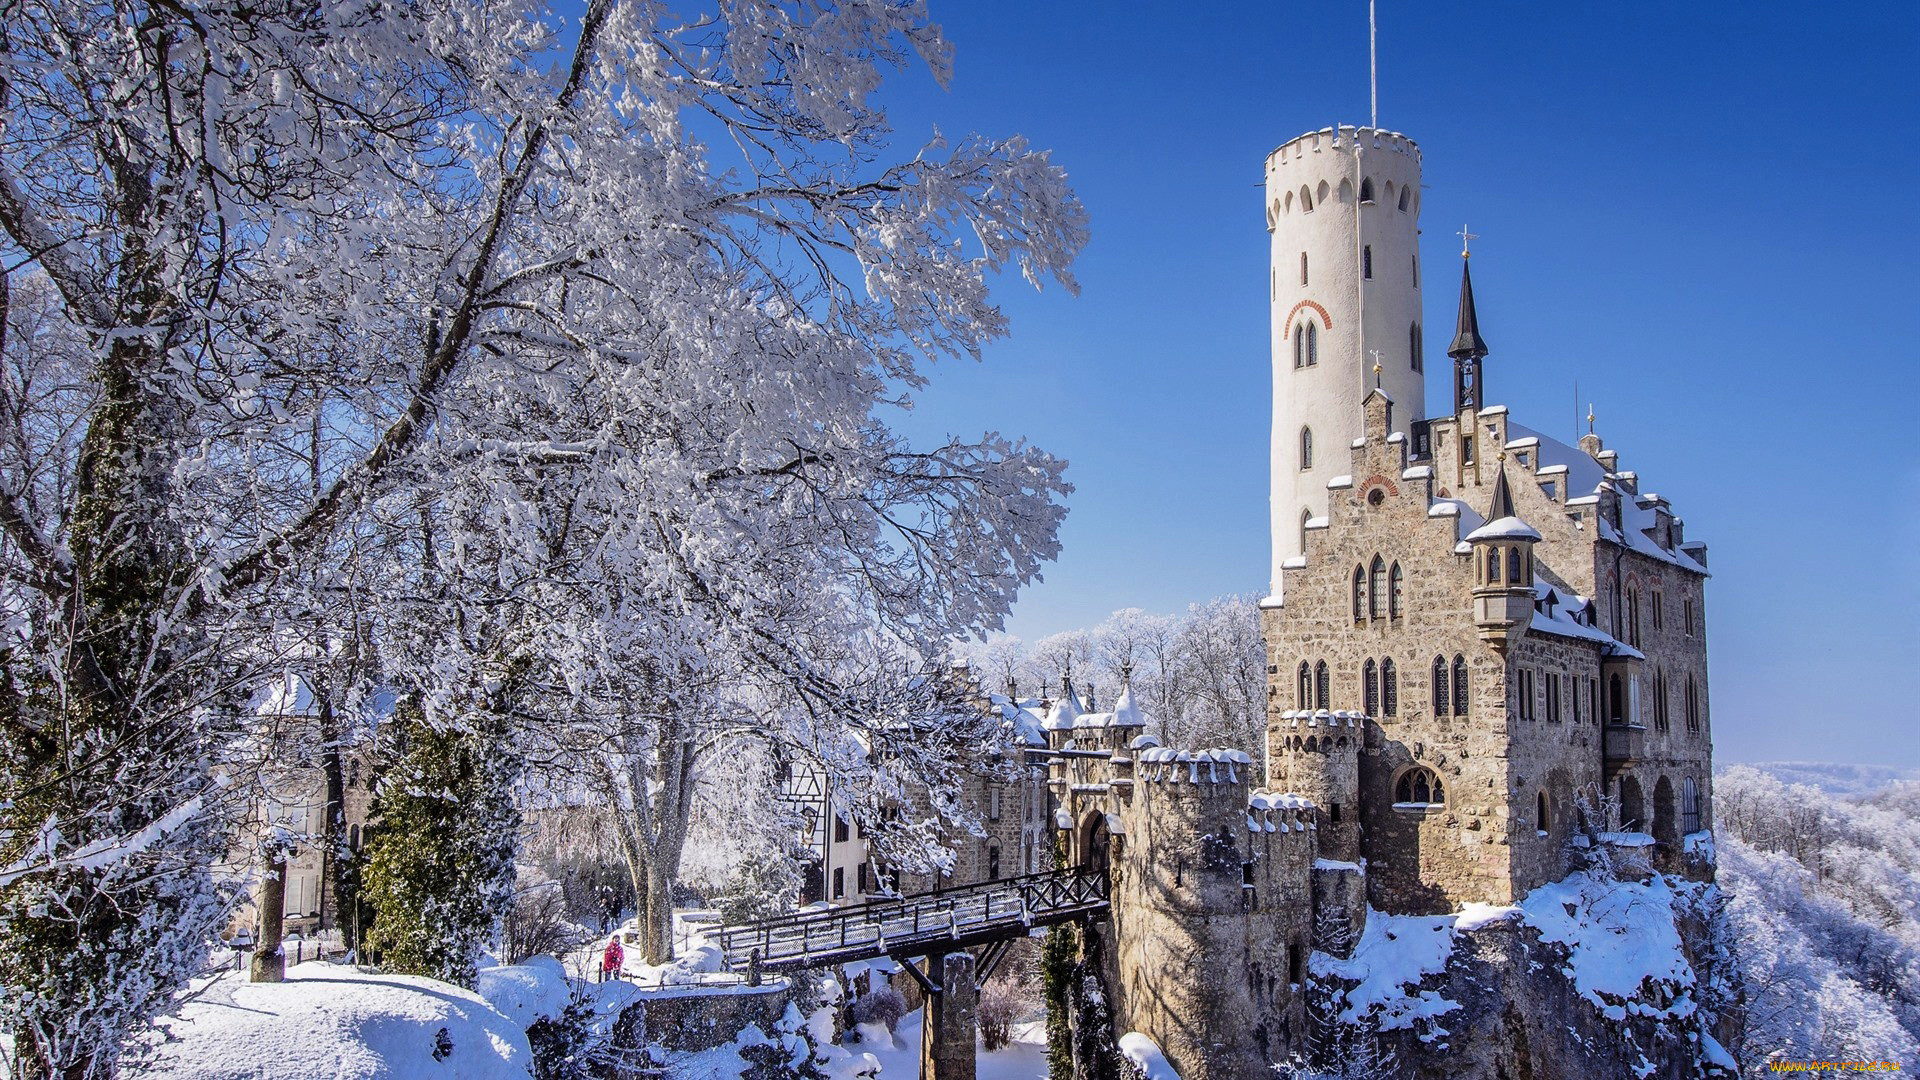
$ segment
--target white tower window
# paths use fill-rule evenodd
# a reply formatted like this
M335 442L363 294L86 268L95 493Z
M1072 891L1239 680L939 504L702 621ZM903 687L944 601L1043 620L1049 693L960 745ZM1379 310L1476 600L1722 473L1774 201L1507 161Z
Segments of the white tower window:
M1411 189L1410 185L1402 188L1398 203L1398 209L1403 212L1407 211L1409 208Z
M1313 465L1313 441L1310 427L1302 427L1300 434L1300 467L1302 471L1311 469Z
M1374 186L1371 178L1363 178L1360 189L1360 201L1363 203L1371 203L1375 202Z
M1305 287L1309 282L1309 261L1308 254L1303 251L1300 255L1300 284Z
M1365 245L1363 248L1363 254L1362 267L1364 279L1371 280L1373 276L1373 262L1371 245Z
M1419 372L1423 370L1423 338L1420 324L1416 322L1410 325L1410 363L1412 371Z
M1303 186L1300 191L1300 201L1302 212L1311 212L1313 209L1313 198L1309 187Z
M1416 288L1420 286L1418 256L1416 251L1411 257L1412 279L1412 285Z

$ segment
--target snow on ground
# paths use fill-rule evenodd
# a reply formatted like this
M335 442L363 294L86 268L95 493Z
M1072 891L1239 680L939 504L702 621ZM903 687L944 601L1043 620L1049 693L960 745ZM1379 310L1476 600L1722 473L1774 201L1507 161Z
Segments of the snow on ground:
M1119 1038L1118 1047L1122 1054L1139 1069L1145 1080L1180 1080L1179 1074L1173 1069L1159 1046L1153 1039L1139 1032L1129 1032Z
M283 984L248 983L243 974L228 971L195 984L199 994L163 1023L169 1038L153 1040L154 1060L127 1075L175 1080L307 1080L321 1076L345 1080L526 1080L531 1074L531 1054L523 1029L479 995L445 983L407 976L366 974L348 966L315 962L291 966Z
M1665 877L1656 874L1646 884L1596 879L1584 873L1533 890L1520 904L1525 922L1539 930L1543 940L1563 944L1571 951L1564 973L1574 980L1576 988L1612 1019L1619 1020L1632 1013L1680 1018L1692 1013L1695 976L1685 957L1674 916L1674 891ZM1664 1006L1643 1000L1642 987L1650 980L1657 986L1658 1000L1672 1000Z
M1616 1021L1633 1014L1681 1019L1693 1012L1694 973L1685 958L1675 920L1675 886L1657 874L1647 883L1605 880L1579 873L1534 890L1517 905L1467 904L1455 915L1398 916L1369 911L1365 932L1347 961L1316 951L1311 960L1312 973L1357 983L1346 995L1341 1019L1353 1023L1375 1014L1381 1030L1413 1027L1417 1021L1432 1021L1459 1007L1458 1003L1418 986L1424 978L1444 971L1458 935L1516 919L1536 928L1544 941L1559 943L1570 951L1565 973L1583 995ZM1435 1024L1419 1036L1427 1042L1449 1034Z
M524 964L483 968L477 974L475 990L488 1003L523 1029L540 1018L559 1016L568 1003L572 992L559 961L547 955L528 959Z
M1358 984L1346 994L1347 1008L1341 1012L1342 1021L1357 1022L1377 1009L1380 1031L1412 1027L1416 1020L1431 1019L1459 1008L1459 1004L1430 990L1417 990L1417 984L1425 977L1443 971L1453 951L1455 924L1462 915L1420 916L1392 915L1369 911L1365 929L1350 958L1344 961L1324 952L1315 952L1310 960L1313 974L1354 981ZM1436 1028L1429 1036L1444 1036L1448 1032Z
M1044 1080L1048 1075L1045 1038L1045 1024L1043 1020L1015 1025L1013 1029L1014 1042L994 1053L979 1052L976 1076L981 1080ZM922 1011L917 1011L902 1019L889 1044L847 1041L845 1048L857 1054L870 1053L880 1063L879 1080L918 1080Z

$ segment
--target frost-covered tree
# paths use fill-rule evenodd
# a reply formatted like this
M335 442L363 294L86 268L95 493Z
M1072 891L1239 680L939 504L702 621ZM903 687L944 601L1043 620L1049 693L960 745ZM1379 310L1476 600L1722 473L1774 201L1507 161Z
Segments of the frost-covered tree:
M493 942L498 923L512 895L515 878L513 851L519 816L512 789L518 762L501 748L501 722L436 724L412 701L404 703L382 732L386 760L372 811L377 822L367 842L361 897L374 916L364 943L384 969L472 986L480 953Z
M1920 785L1903 784L1866 798L1839 798L1807 786L1787 784L1753 768L1736 765L1717 775L1714 789L1720 886L1728 896L1722 915L1744 990L1745 1042L1739 1055L1752 1075L1762 1075L1769 1059L1909 1060L1920 1054L1920 820Z
M633 689L618 673L636 657L671 675L741 671L802 745L836 747L855 724L910 743L913 687L874 681L993 623L1056 546L1062 463L1000 435L913 448L887 427L937 356L972 356L1007 327L986 289L999 270L1061 280L1084 240L1084 214L1048 157L1016 139L944 138L895 156L874 94L884 70L917 57L945 80L950 50L920 2L778 0L680 5L592 0L574 22L522 0L217 5L28 0L8 8L0 92L0 215L9 329L16 296L39 288L40 335L0 342L10 372L0 450L0 608L7 622L0 757L10 801L0 812L0 1013L29 1075L110 1076L127 1036L183 985L225 909L207 878L227 815L214 782L243 696L321 624L329 650L364 640L369 677L415 692L429 724L460 728L494 664L524 664L527 689L502 706L520 737L582 702L598 710ZM972 736L962 731L885 766L908 772Z

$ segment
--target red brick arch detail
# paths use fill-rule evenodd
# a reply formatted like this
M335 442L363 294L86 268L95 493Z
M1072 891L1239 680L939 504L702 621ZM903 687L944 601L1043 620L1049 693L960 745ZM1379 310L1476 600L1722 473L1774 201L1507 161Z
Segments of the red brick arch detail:
M1283 333L1283 340L1287 339L1295 322L1295 316L1303 309L1311 309L1318 315L1324 328L1332 329L1333 321L1325 308L1317 302L1310 300L1301 300L1291 309L1285 319Z
M1391 479L1382 474L1373 474L1359 487L1363 492L1376 487L1383 487L1390 496L1396 497L1400 494L1397 487Z

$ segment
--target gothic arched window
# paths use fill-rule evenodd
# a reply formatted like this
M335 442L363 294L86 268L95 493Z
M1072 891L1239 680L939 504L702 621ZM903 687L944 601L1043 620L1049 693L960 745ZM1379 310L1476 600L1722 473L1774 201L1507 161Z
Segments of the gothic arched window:
M1313 198L1309 187L1303 186L1300 192L1300 204L1303 212L1311 212L1313 209ZM1405 200L1403 195L1403 204L1402 209L1406 209L1404 205Z
M1431 675L1433 712L1436 717L1449 715L1451 702L1449 694L1447 660L1442 656L1436 656L1433 662Z
M1380 713L1379 684L1378 669L1375 661L1370 658L1365 662L1363 669L1363 688L1364 710L1369 717L1378 717Z
M1293 332L1294 352L1293 366L1297 369L1303 367L1305 362L1305 344L1304 323L1296 325Z
M1312 468L1313 462L1313 439L1310 427L1302 427L1299 438L1300 446L1300 469L1304 471Z
M1315 709L1325 709L1329 707L1330 693L1330 679L1327 663L1323 660L1316 663L1315 672Z
M1371 563L1368 574L1369 585L1368 592L1368 614L1370 618L1380 618L1387 616L1388 610L1386 587L1387 583L1386 566L1381 556L1375 555Z
M1464 717L1469 715L1469 693L1467 665L1463 655L1455 655L1452 668L1454 715Z
M1411 323L1409 332L1410 364L1412 370L1418 372L1423 370L1423 341L1419 322ZM1417 261L1415 272L1417 288Z
M1667 686L1663 671L1656 669L1654 680L1654 708L1656 729L1662 732L1669 731L1669 708Z
M1693 733L1698 733L1700 729L1700 716L1697 686L1693 676L1689 673L1686 684L1685 715L1688 732Z
M1397 619L1404 615L1404 575L1400 566L1397 562L1392 565L1389 577L1389 613L1391 617Z
M1701 827L1701 811L1698 787L1693 777L1683 777L1682 794L1682 827L1685 832L1690 833L1699 831Z
M1397 673L1395 665L1391 657L1381 660L1382 714L1388 717L1397 717Z
M1317 325L1313 320L1309 319L1304 321L1305 342L1305 366L1313 366L1317 364Z
M1363 567L1356 565L1352 580L1352 614L1355 622L1362 622L1365 618L1365 592L1366 586L1365 571Z
M1312 679L1311 668L1308 662L1303 660L1300 664L1298 670L1296 704L1297 709L1307 709L1312 707Z
M1522 573L1521 555L1517 546L1507 549L1507 580L1509 584L1524 584L1524 579Z
M1536 828L1540 833L1545 834L1551 829L1550 821L1549 804L1544 789L1537 794L1536 805Z
M1309 283L1309 260L1308 253L1303 251L1300 255L1300 284L1306 287Z
M1488 552L1485 582L1489 584L1499 584L1501 580L1501 567L1500 552L1498 548L1489 548Z
M1309 523L1312 519L1311 509L1303 509L1300 521L1300 548L1303 554L1306 546L1306 536Z
M1395 803L1410 806L1428 806L1444 804L1444 792L1442 783L1438 776L1425 767L1416 766L1403 773L1396 785Z
M1411 185L1402 188L1398 203L1398 209L1403 212L1408 210L1410 205Z
M1370 203L1375 201L1375 190L1371 178L1363 178L1359 192L1360 201L1364 203Z

